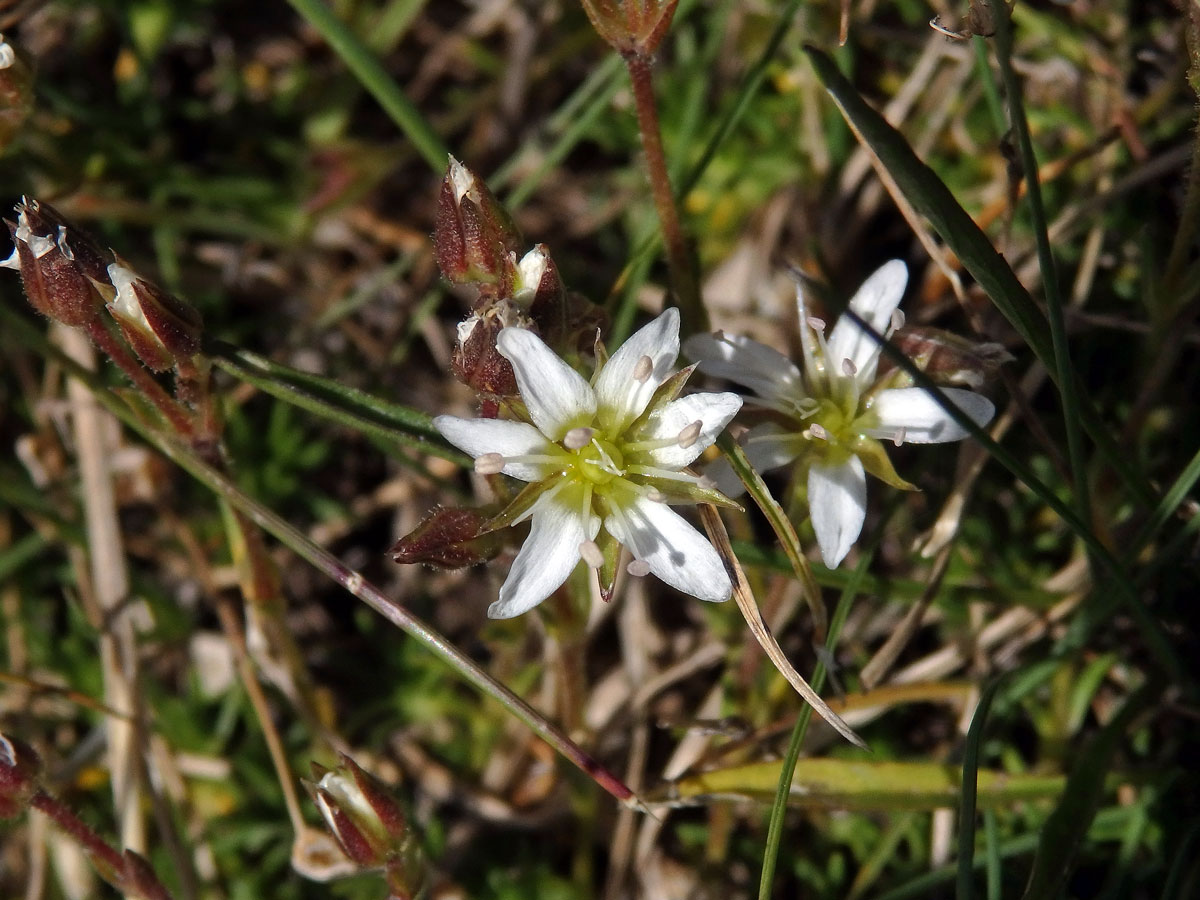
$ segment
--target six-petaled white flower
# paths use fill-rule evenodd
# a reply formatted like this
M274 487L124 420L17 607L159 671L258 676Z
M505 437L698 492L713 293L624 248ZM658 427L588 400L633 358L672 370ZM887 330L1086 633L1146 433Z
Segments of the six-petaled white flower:
M892 388L893 377L876 378L881 345L850 316L841 317L826 340L824 322L809 316L802 287L797 292L802 341L803 371L777 351L744 337L711 334L695 335L684 344L685 355L699 362L701 371L744 385L757 395L749 401L779 414L779 420L752 427L742 439L749 462L761 472L799 460L807 469L808 507L823 560L830 568L839 564L860 534L865 515L866 471L899 488L913 488L895 473L880 440L920 443L954 442L968 435L928 391L914 387ZM849 303L849 308L878 334L888 335L903 323L898 308L908 278L904 263L894 259L870 276ZM943 388L943 396L981 427L991 420L995 409L989 399L968 390ZM742 489L723 460L709 471L720 488L731 494Z
M514 617L537 605L559 587L581 560L596 570L623 544L634 557L627 570L634 575L652 574L673 587L704 600L721 602L731 595L731 581L717 552L694 527L666 505L721 497L684 469L712 444L740 407L743 400L734 393L697 393L677 398L687 373L673 373L679 350L679 315L670 308L627 340L596 372L590 383L564 362L534 332L507 327L498 334L496 347L512 364L528 421L437 417L433 424L450 442L475 458L475 471L485 474L503 473L531 484L514 503L522 508L510 521L532 518L530 532L488 614L496 618Z

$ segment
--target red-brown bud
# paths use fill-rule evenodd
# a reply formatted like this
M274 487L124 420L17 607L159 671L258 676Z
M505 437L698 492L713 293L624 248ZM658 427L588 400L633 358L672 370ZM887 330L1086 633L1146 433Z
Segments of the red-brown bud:
M124 261L117 256L117 261L108 267L108 275L116 295L108 304L108 309L132 349L147 366L156 371L165 371L176 366L190 367L194 356L200 352L202 319L194 308L132 271Z
M652 56L667 34L679 0L582 0L583 6L597 33L623 56Z
M975 342L952 333L928 326L904 326L891 335L890 341L915 363L917 367L939 384L957 384L977 391L994 377L1000 366L1014 358L1001 344ZM895 369L890 359L885 355L880 359L879 378L893 371L897 386L908 386L912 381L907 375Z
M445 277L456 284L479 284L483 298L508 296L512 293L515 253L521 243L520 235L505 210L483 182L454 157L450 157L448 169L439 196L434 236L437 260Z
M99 317L106 299L112 296L112 288L108 282L107 261L103 253L88 237L68 223L50 205L24 197L16 206L17 222L6 221L14 243L14 251L0 265L20 272L29 302L42 314L70 326L84 325Z
M385 868L390 889L398 896L415 896L425 877L424 854L399 802L389 790L343 753L338 768L329 770L314 763L312 767L316 783L305 782L330 830L348 857L362 868Z
M41 772L41 761L35 751L24 743L0 734L0 820L10 819L21 815L28 809L31 799L38 788L37 780Z
M479 532L491 517L481 510L472 508L438 508L431 510L412 532L400 539L389 552L395 562L403 564L424 563L439 569L457 569L486 562L494 558L502 549L503 541L499 532Z
M507 327L532 328L531 321L512 300L501 298L490 302L478 312L473 313L458 325L451 365L454 375L484 397L498 397L515 396L519 391L511 364L496 348L496 340L501 330Z

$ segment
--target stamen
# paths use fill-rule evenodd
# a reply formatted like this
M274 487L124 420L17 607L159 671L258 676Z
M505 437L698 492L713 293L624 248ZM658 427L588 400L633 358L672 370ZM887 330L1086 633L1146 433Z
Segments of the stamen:
M506 463L504 458L501 454L494 452L488 452L475 459L474 464L474 471L480 475L492 475L499 474L503 469Z
M852 359L848 358L844 358L842 361L842 370L845 375L852 377L857 374L858 368Z
M638 360L633 373L634 379L640 383L645 383L650 377L653 371L653 360L650 356L644 355Z
M591 540L585 540L580 543L578 547L581 557L586 564L591 568L598 569L602 567L604 563L604 559L603 554L596 542Z
M569 450L578 450L588 445L591 441L594 434L594 429L587 427L578 427L568 431L563 440L563 446Z
M647 576L651 570L649 564L642 560L638 559L634 559L627 565L626 570L630 576L639 578Z
M679 447L685 449L694 445L699 438L703 425L702 420L696 420L689 425L680 432L677 441Z
M701 475L696 483L698 487L703 490L714 490L717 488L717 484L716 480L707 475Z
M895 309L891 315L891 327L893 331L898 330L904 326L906 320L903 311L899 309Z
M654 502L665 502L667 498L663 492L655 488L651 487L645 493L646 498Z
M826 327L826 322L821 318L814 316L809 316L807 319L807 324L816 332L823 333Z
M828 431L819 423L812 423L807 430L808 435L812 438L826 441L830 440Z
M906 437L906 429L902 427L898 429L893 437L893 442L896 447L901 447Z

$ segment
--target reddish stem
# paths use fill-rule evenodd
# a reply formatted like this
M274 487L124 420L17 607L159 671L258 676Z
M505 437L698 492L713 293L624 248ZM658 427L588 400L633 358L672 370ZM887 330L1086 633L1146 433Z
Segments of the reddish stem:
M667 252L667 260L675 293L681 311L684 334L707 329L707 315L700 296L692 261L680 222L665 155L653 86L650 59L635 52L625 54L624 58L631 78L639 127L645 152L649 180Z
M49 818L63 831L75 840L92 856L115 872L122 872L124 868L124 860L122 854L110 845L96 832L79 818L67 805L39 788L30 800L31 806L39 810Z

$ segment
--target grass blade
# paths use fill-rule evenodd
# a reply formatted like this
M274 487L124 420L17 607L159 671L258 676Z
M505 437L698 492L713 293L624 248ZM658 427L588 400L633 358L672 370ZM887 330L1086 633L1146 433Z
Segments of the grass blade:
M976 821L979 773L979 756L988 714L1001 681L997 679L987 686L979 699L967 736L962 771L961 801L959 810L957 900L972 900Z

